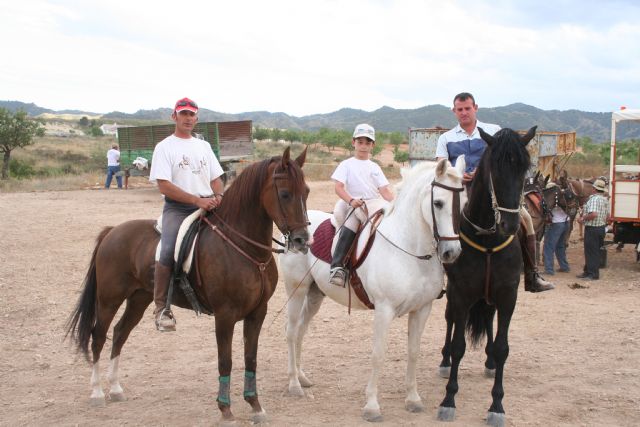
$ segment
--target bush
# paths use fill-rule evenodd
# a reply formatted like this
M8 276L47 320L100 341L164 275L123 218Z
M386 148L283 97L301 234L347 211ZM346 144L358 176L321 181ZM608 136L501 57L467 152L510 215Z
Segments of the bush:
M26 161L18 159L11 159L9 163L9 173L12 178L21 179L30 178L36 176L36 170L34 166L33 162Z

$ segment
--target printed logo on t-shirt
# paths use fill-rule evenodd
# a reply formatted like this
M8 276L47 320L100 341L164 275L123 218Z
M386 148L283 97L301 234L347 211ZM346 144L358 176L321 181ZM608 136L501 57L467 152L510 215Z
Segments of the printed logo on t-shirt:
M181 168L185 168L189 167L194 175L199 175L202 171L202 169L207 167L207 162L204 158L198 162L192 162L189 156L183 155L181 160L178 165Z

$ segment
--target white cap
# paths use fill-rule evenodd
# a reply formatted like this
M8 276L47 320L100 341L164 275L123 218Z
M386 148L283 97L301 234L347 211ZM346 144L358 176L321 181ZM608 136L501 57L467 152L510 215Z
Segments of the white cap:
M364 137L366 137L370 139L375 142L375 131L373 127L367 124L360 124L356 126L353 134L353 138Z

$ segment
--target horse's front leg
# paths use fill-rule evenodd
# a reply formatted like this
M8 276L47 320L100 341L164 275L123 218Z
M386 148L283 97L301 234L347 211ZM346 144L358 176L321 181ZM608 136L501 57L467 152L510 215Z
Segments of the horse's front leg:
M408 326L408 359L406 377L407 396L405 400L405 408L411 412L423 412L424 406L418 393L417 389L416 372L416 368L420 350L420 343L424 328L431 311L432 303L429 303L417 311L409 313Z
M485 315L486 336L487 342L485 349L486 358L485 365L484 375L488 378L494 378L496 366L495 361L493 354L494 350L493 325L493 320L495 315L495 311L493 306L488 306L488 311Z
M378 391L377 387L379 375L383 364L387 348L387 341L389 326L394 317L394 310L390 307L381 305L377 305L375 309L373 336L372 365L372 372L366 390L367 403L363 409L363 417L366 421L377 422L382 421L383 419L377 397Z
M502 402L504 395L503 381L504 367L509 352L508 337L508 331L512 315L514 310L516 298L514 297L512 301L507 301L503 304L496 304L501 308L498 312L498 321L497 332L493 350L496 367L494 384L491 392L493 400L488 412L486 424L496 427L503 427L505 422L505 414Z
M221 412L223 422L234 422L234 416L230 408L231 403L230 398L230 376L232 365L232 341L235 324L234 319L228 314L224 312L217 312L215 318L217 347L218 353L219 386L218 397L217 396L218 407Z
M451 354L452 362L450 370L449 380L446 387L446 395L439 407L437 416L440 421L453 421L455 418L455 397L459 388L457 379L459 366L466 349L465 335L466 315L468 308L460 307L456 308L453 304L450 308L453 319L453 337L451 343Z
M244 384L244 390L243 394L245 401L251 405L253 415L252 424L261 423L267 421L266 413L260 404L258 397L256 378L258 342L263 322L266 315L267 307L266 300L260 306L245 318L243 324L244 346L245 371Z
M447 298L447 302L445 310L446 330L445 342L441 350L442 358L439 368L439 375L443 378L449 378L451 369L451 345L453 326L453 319L450 308L450 303Z

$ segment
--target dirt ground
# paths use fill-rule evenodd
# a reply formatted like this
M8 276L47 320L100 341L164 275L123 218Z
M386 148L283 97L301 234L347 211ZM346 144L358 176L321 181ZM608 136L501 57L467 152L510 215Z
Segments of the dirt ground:
M98 425L102 426L147 425L203 426L216 424L220 417L215 401L217 390L217 363L213 317L196 318L192 312L176 308L178 333L164 334L155 331L150 307L124 348L120 368L121 382L128 400L97 409L89 406L91 368L63 339L63 326L76 303L98 231L105 225L115 225L134 218L155 218L160 212L162 202L158 192L136 179L129 190L95 190L31 193L0 194L0 425ZM634 262L633 247L627 246L620 254L610 247L608 268L602 271L600 282L582 282L574 277L582 265L581 244L575 235L569 253L572 272L555 274L556 290L540 294L520 293L510 332L510 352L505 371L505 407L508 426L640 426L640 266ZM285 291L281 283L272 299L260 341L257 378L259 394L272 426L367 425L360 417L369 370L373 312L347 312L345 308L327 300L307 333L303 355L305 370L315 384L303 399L286 396ZM456 421L447 425L436 420L436 409L444 395L446 381L436 374L444 335L444 300L436 300L423 337L417 384L427 411L416 414L404 411L406 352L406 317L393 322L387 357L379 385L379 398L386 426L439 425L464 426L482 425L490 402L491 381L483 376L484 349L468 349L461 367ZM242 400L242 327L238 324L234 341L234 363L231 383L232 408L240 425L250 425L250 407ZM312 182L309 208L330 210L335 200L330 182ZM108 341L102 360L104 387L110 345ZM585 287L573 289L575 282Z

